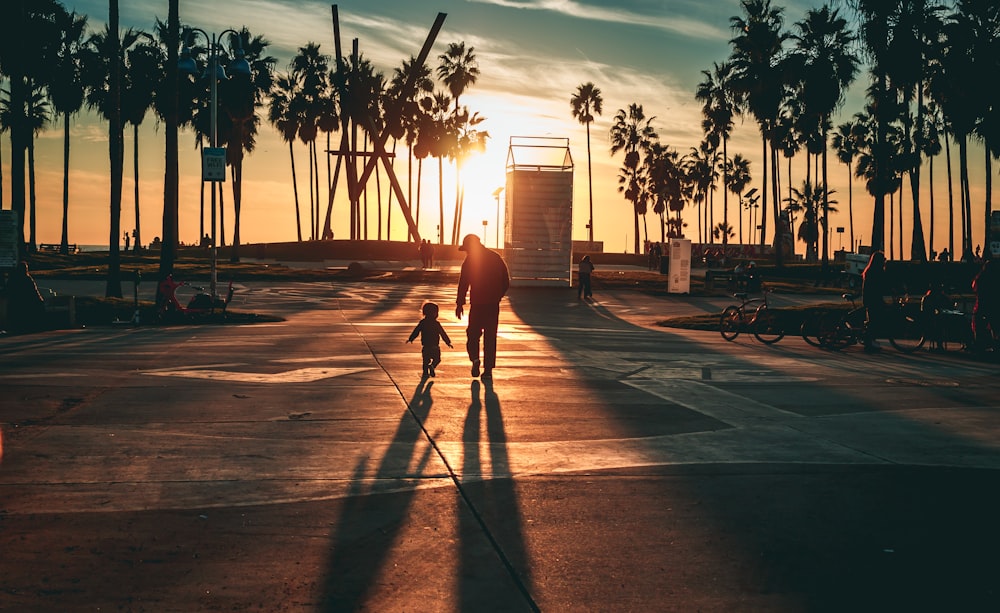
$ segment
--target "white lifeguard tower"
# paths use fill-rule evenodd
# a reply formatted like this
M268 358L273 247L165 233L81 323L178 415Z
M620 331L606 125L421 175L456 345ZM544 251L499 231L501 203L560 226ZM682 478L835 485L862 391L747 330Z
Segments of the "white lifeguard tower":
M504 241L504 254L510 270L512 285L536 285L567 286L571 284L572 256L572 223L573 167L568 138L532 137L511 137L506 168Z

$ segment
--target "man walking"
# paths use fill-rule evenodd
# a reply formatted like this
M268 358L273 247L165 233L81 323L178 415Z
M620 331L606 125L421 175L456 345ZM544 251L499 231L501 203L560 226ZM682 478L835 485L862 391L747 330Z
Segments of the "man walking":
M509 288L510 281L508 268L499 254L486 248L475 234L468 234L459 249L468 253L461 269L455 313L459 319L463 317L467 291L469 295L470 309L467 331L467 351L472 364L472 377L480 377L480 336L483 340L482 380L490 380L496 363L497 338L499 314L499 303Z

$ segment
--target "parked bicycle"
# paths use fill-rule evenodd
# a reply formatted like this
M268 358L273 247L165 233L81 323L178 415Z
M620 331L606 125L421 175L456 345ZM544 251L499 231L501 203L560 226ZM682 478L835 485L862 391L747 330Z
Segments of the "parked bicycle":
M866 309L856 304L856 296L851 293L846 293L841 296L852 305L847 312L832 311L815 322L804 322L800 330L803 337L809 344L833 350L839 350L855 344L863 343L867 333ZM905 296L894 302L894 306L887 309L884 327L877 336L887 339L892 346L903 353L911 353L922 347L925 341L923 324L918 303L913 303Z
M230 281L225 297L217 296L213 297L202 287L194 286L184 281L176 282L171 274L159 284L159 291L163 297L161 305L157 312L156 317L158 321L169 319L188 319L220 313L225 317L227 308L232 299L234 291L232 280ZM177 295L177 289L183 286L189 286L197 291L184 307Z
M766 344L776 343L784 337L777 314L768 307L768 295L772 290L768 288L763 288L761 297L752 298L745 292L732 294L734 298L740 300L740 305L729 305L720 316L720 332L723 338L729 341L734 341L741 332L750 332L760 341Z

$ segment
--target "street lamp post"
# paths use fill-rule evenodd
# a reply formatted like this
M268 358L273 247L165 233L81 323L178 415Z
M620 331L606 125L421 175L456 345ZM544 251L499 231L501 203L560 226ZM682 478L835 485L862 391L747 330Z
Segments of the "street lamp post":
M225 150L220 151L217 144L218 104L218 80L228 78L224 70L219 64L219 55L222 49L221 38L229 32L237 37L236 58L231 67L237 73L248 76L252 73L239 40L239 33L232 29L227 29L218 34L211 35L199 28L186 28L183 34L184 46L178 64L179 71L188 75L197 75L197 65L191 54L190 44L194 33L200 33L209 44L210 112L210 152L202 151L202 180L212 182L211 209L211 240L210 251L211 261L210 288L213 304L217 296L217 244L216 193L217 183L225 181Z
M494 198L495 197L497 205L496 216L496 248L499 249L500 248L499 239L499 228L500 206L500 194L504 191L505 187L500 185L493 193Z

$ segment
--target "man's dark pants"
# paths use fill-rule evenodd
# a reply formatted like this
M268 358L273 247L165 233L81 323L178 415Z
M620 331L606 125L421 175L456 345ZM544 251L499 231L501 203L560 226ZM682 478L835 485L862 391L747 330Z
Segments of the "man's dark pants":
M496 359L498 324L500 304L472 304L470 308L467 332L467 349L470 360L474 362L479 360L479 350L480 337L483 336L483 370L491 370L495 367Z

